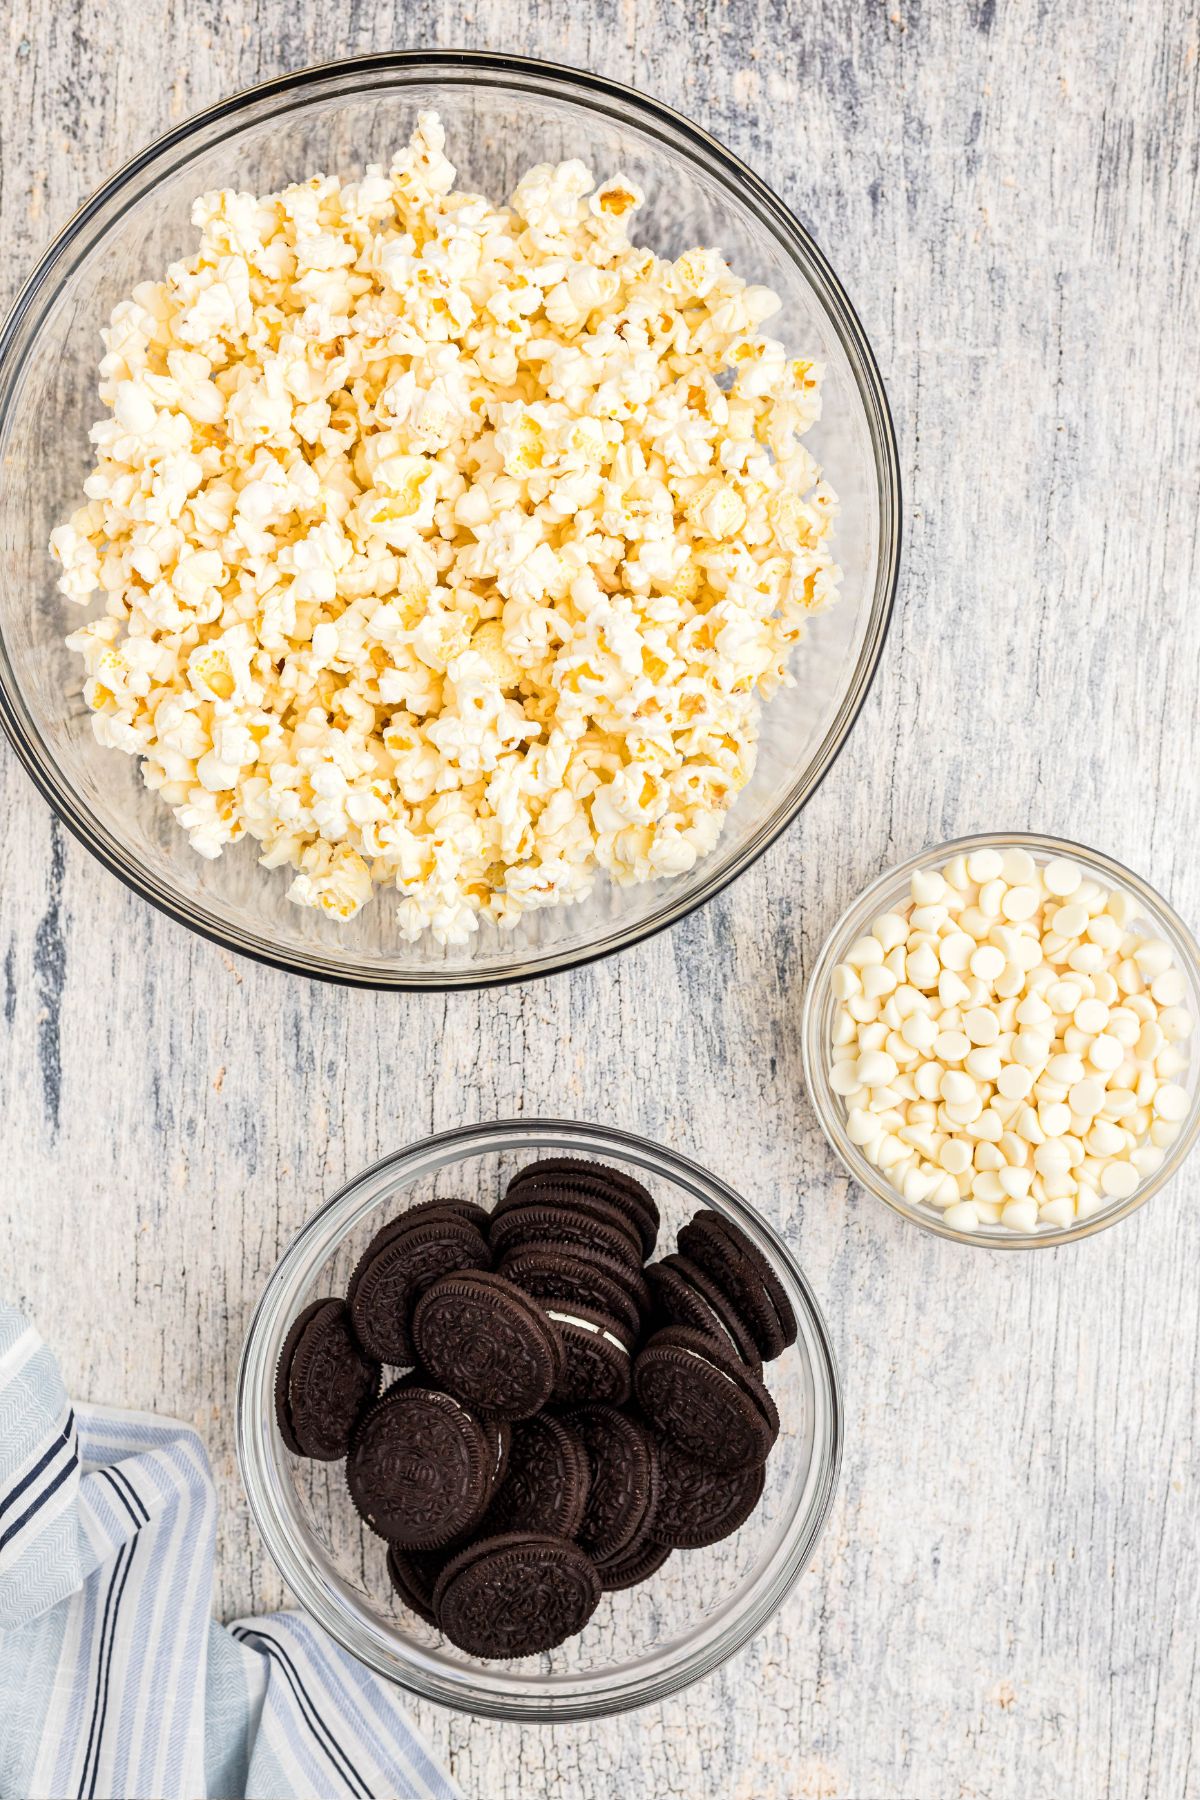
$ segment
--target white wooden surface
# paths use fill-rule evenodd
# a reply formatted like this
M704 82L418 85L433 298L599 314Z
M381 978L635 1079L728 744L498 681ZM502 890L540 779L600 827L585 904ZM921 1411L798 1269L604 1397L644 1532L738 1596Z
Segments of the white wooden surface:
M228 958L135 901L61 832L7 753L0 754L4 1005L0 1280L57 1347L76 1394L175 1413L197 1424L210 1448L223 1499L217 1608L228 1617L284 1598L248 1518L232 1463L232 1385L247 1312L284 1242L325 1193L380 1152L433 1128L520 1110L612 1119L680 1146L729 1176L786 1228L832 1321L849 1404L844 1484L815 1565L780 1618L732 1667L675 1702L595 1729L517 1730L420 1709L423 1724L471 1797L913 1800L1193 1800L1200 1792L1197 1594L1200 1165L1123 1227L1081 1247L1027 1257L970 1253L926 1239L845 1184L817 1132L802 1091L797 1023L805 970L834 915L883 862L962 830L1022 824L1079 836L1129 861L1200 922L1200 788L1194 768L1200 633L1196 594L1197 24L1175 0L706 0L678 10L667 0L351 0L335 8L286 0L4 1L0 9L0 287L7 298L39 249L98 180L171 121L265 75L356 50L459 43L555 56L620 76L686 110L748 158L811 225L849 287L879 354L897 415L909 512L903 599L872 696L840 762L799 824L733 892L676 931L613 962L521 991L397 1000L319 988Z

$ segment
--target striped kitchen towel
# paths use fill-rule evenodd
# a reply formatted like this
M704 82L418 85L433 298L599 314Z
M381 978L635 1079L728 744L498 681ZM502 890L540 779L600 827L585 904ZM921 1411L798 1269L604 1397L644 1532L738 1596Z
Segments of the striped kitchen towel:
M69 1404L54 1357L18 1311L0 1304L0 1800L55 1800L68 1795L108 1800L234 1800L320 1800L326 1796L376 1796L383 1800L456 1800L460 1790L437 1766L392 1691L294 1612L219 1627L210 1617L216 1522L215 1492L202 1442L190 1428L158 1417Z

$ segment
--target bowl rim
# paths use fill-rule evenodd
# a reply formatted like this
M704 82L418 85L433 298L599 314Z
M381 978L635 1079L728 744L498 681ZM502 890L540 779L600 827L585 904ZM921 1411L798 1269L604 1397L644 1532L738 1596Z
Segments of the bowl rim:
M711 1674L765 1628L806 1571L828 1521L839 1482L845 1434L845 1412L839 1370L828 1325L798 1260L774 1225L716 1174L671 1147L623 1129L563 1118L515 1117L462 1126L425 1137L377 1160L348 1180L306 1220L287 1245L264 1286L248 1325L239 1362L235 1403L236 1458L250 1512L275 1567L310 1618L376 1674L423 1698L475 1716L549 1724L606 1717L662 1700ZM616 1156L693 1194L701 1204L716 1198L785 1272L800 1298L802 1352L810 1368L815 1413L813 1457L803 1485L805 1516L795 1541L777 1544L753 1605L730 1621L731 1600L722 1604L704 1641L666 1671L612 1687L602 1695L577 1686L558 1694L519 1694L496 1687L464 1691L464 1683L383 1657L363 1628L362 1642L348 1642L346 1612L328 1594L301 1542L295 1540L272 1495L278 1473L268 1447L275 1438L273 1339L284 1333L303 1285L380 1201L372 1189L387 1174L417 1179L463 1158L525 1148ZM802 1510L798 1499L786 1521L789 1531Z
M888 865L849 902L825 936L807 983L801 1011L801 1056L806 1092L824 1136L850 1178L907 1221L945 1240L975 1248L1006 1251L1054 1249L1097 1235L1136 1212L1177 1173L1200 1138L1200 1081L1195 1089L1184 1125L1159 1169L1143 1179L1130 1197L1114 1202L1082 1222L1031 1233L966 1230L948 1225L942 1216L913 1205L863 1157L849 1139L828 1080L824 1028L832 971L857 929L913 872L983 848L1024 848L1045 859L1059 856L1082 863L1090 874L1122 888L1160 918L1186 956L1186 972L1194 988L1200 985L1200 944L1171 904L1145 879L1107 853L1073 840L1035 832L1002 830L972 834L930 846L900 862Z
M894 612L901 566L903 506L895 425L875 353L841 282L810 232L765 182L717 139L674 108L611 78L564 64L500 52L451 49L412 49L330 60L241 89L161 134L123 164L87 198L43 251L0 325L0 420L7 409L7 394L41 326L39 317L14 371L7 368L20 335L61 258L100 210L165 153L265 100L299 95L329 79L392 74L411 83L420 76L500 86L510 75L564 89L583 89L585 99L606 103L651 134L661 125L710 158L787 250L825 284L819 296L847 353L872 442L879 509L878 562L866 633L849 687L811 765L809 779L783 815L768 821L719 874L712 875L685 904L664 903L612 942L550 953L530 967L477 972L468 965L436 974L342 968L272 947L264 941L245 942L177 897L136 860L111 847L79 796L59 777L56 763L26 733L0 661L0 725L35 787L69 831L113 876L156 909L214 945L270 967L335 985L388 992L474 991L548 977L622 952L671 928L716 898L759 859L796 819L838 759L875 679Z

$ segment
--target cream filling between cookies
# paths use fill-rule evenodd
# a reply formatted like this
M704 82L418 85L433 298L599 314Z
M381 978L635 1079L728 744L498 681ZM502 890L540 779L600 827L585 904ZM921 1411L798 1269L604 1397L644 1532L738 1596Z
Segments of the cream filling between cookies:
M734 1388L736 1392L753 1401L753 1396L747 1394L735 1378L720 1368L699 1352L680 1346L676 1346L686 1355L702 1363L707 1370L716 1374Z
M627 1345L607 1330L588 1321L575 1316L547 1309L547 1316L555 1322L569 1324L585 1330L595 1336L602 1337L615 1347L627 1358L630 1353Z
M744 1363L745 1359L737 1343L723 1320L705 1296L699 1295L722 1338L727 1343L739 1363Z

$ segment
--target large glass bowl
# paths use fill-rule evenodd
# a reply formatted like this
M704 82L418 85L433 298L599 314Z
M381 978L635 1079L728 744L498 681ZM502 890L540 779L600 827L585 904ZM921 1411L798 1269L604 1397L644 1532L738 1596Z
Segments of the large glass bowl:
M807 1092L825 1135L852 1178L909 1221L956 1242L1001 1249L1052 1248L1092 1235L1129 1216L1174 1176L1200 1137L1200 1060L1192 1049L1186 1070L1174 1078L1188 1091L1189 1105L1178 1134L1159 1167L1141 1181L1130 1197L1112 1200L1091 1215L1065 1226L1041 1226L1029 1234L986 1223L968 1231L948 1224L937 1208L909 1202L881 1170L870 1163L848 1134L846 1106L830 1085L832 1030L836 1003L832 988L832 973L855 941L869 932L874 919L909 903L911 877L918 868L941 868L952 859L985 848L1026 850L1039 866L1061 856L1079 865L1088 877L1108 889L1122 889L1132 901L1130 924L1166 941L1187 987L1184 1004L1194 1019L1200 1019L1200 945L1171 906L1137 875L1103 853L1071 841L1034 833L983 833L943 843L884 871L861 893L832 928L821 949L806 989L801 1023L802 1055Z
M573 1122L514 1120L442 1133L385 1159L356 1178L306 1223L273 1272L249 1328L239 1372L236 1447L250 1506L270 1554L299 1603L329 1634L374 1671L427 1698L485 1716L547 1721L599 1717L661 1699L714 1670L761 1629L787 1596L809 1562L836 1490L843 1422L837 1374L826 1326L795 1259L775 1231L723 1182L686 1158L632 1134ZM765 1370L781 1418L781 1432L766 1467L765 1493L756 1511L734 1536L706 1550L677 1552L650 1582L604 1598L585 1632L548 1655L508 1662L481 1661L459 1650L405 1608L390 1591L383 1544L361 1522L348 1497L341 1463L305 1462L285 1449L274 1417L273 1380L286 1334L295 1317L313 1298L342 1292L363 1248L380 1224L413 1204L435 1196L465 1198L490 1206L523 1163L553 1154L592 1157L629 1169L652 1190L663 1219L656 1256L673 1249L675 1232L700 1208L712 1208L740 1226L769 1260L798 1317L798 1342Z
M899 569L900 493L894 437L877 365L849 302L821 251L766 185L708 135L668 108L597 76L501 55L419 52L357 59L286 76L231 98L169 133L115 175L80 211L38 264L0 335L0 717L27 770L65 823L106 866L163 911L232 950L313 976L379 988L468 987L549 973L618 950L681 918L746 869L798 812L834 759L862 702L880 653ZM711 243L747 278L771 285L784 303L771 331L827 364L823 420L808 439L843 503L833 548L845 572L842 597L795 653L798 683L767 708L759 763L714 852L683 877L621 889L604 884L584 903L531 913L510 933L485 927L464 950L404 942L385 894L345 926L287 901L288 871L264 872L247 840L211 863L199 858L158 798L144 789L135 760L96 745L82 694L81 663L61 641L84 617L58 595L47 543L52 527L78 505L89 462L88 429L101 410L95 395L100 330L115 302L195 245L188 212L194 196L225 184L262 193L321 170L350 174L372 160L387 162L408 136L419 108L437 108L446 123L449 152L467 186L501 198L532 162L581 156L600 177L621 168L649 194L637 235L664 255Z

